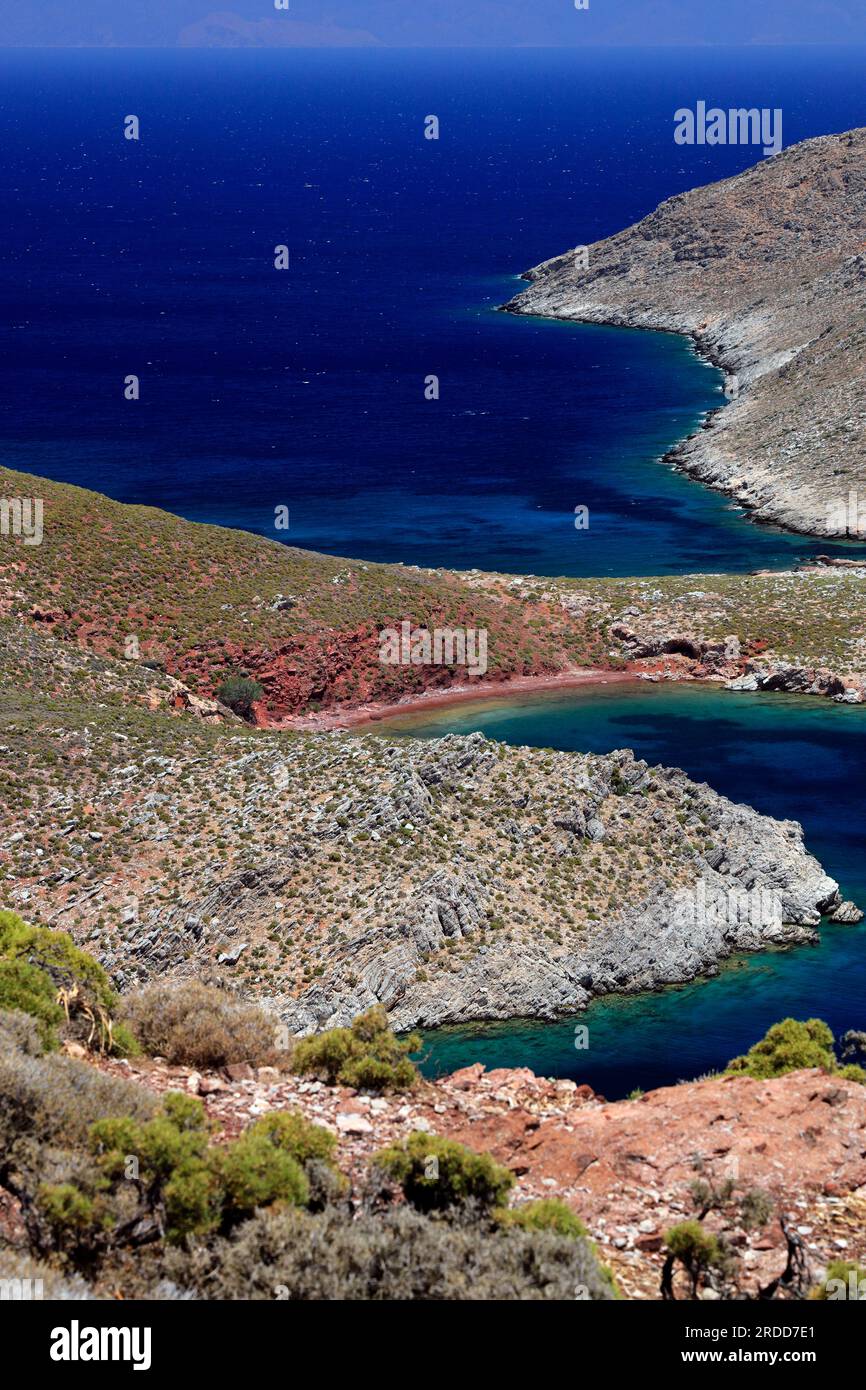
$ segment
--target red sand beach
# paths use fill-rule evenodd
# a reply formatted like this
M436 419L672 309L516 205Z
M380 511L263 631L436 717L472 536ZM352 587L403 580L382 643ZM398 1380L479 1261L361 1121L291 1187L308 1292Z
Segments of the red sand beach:
M592 684L622 683L639 679L632 671L615 671L588 668L571 670L540 676L517 677L501 681L487 681L428 691L407 697L393 704L371 702L349 709L338 709L290 717L271 724L272 728L307 730L324 730L355 727L403 714L410 714L483 699L498 698L506 699L522 693L538 693L550 690L562 690Z

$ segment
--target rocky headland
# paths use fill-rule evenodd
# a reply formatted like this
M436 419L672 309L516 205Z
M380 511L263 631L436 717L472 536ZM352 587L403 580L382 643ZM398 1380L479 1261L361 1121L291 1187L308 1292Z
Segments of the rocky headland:
M555 256L525 273L531 285L505 307L511 312L682 333L692 336L700 353L726 372L729 403L668 456L694 477L733 496L758 521L817 536L866 537L866 128L796 144L738 176L669 198L638 224L588 247L588 269L572 250Z
M788 574L563 580L377 566L309 554L19 474L4 475L10 493L45 492L46 532L42 546L11 545L0 566L0 738L4 757L0 902L39 924L64 927L103 961L123 989L155 976L211 976L238 991L269 1000L291 1031L312 1031L382 1002L396 1026L568 1013L601 994L657 988L711 971L731 952L812 939L823 913L859 917L804 847L800 827L732 804L676 769L648 767L623 749L604 757L505 747L476 736L425 744L314 728L345 713L474 686L454 667L381 667L376 632L385 621L464 622L490 629L490 684L631 676L720 680L735 688L800 689L861 703L866 656L865 570L823 567ZM224 676L240 671L259 677L263 693L247 722L214 697ZM305 731L285 727L302 715Z

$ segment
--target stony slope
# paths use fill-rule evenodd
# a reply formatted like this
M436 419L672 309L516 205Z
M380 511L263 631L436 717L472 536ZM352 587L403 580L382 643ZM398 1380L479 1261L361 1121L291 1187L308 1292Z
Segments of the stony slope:
M553 579L372 564L313 554L243 532L190 523L156 509L121 505L93 492L0 468L0 496L39 496L45 501L45 537L39 547L5 536L0 545L0 617L102 658L122 657L135 638L128 666L156 688L148 663L189 690L207 702L226 675L246 670L264 687L256 715L262 724L416 698L427 693L593 668L655 670L659 658L676 673L731 680L755 668L763 675L795 668L790 688L834 695L866 690L866 568L820 568L785 574L669 576L645 579ZM463 666L384 666L379 660L379 631L406 620L414 627L482 628L488 632L489 669L485 676L471 678ZM736 637L737 654L725 655L730 636Z
M866 537L866 128L797 144L738 176L670 198L638 224L589 248L589 269L579 270L570 251L529 270L530 287L505 306L514 312L689 333L702 353L738 379L739 395L711 419L710 426L674 450L672 455L690 474L734 496L760 520L818 536L846 535L845 522L833 521L851 488L859 493Z
M731 951L811 939L822 909L834 909L837 887L804 848L799 825L764 818L671 769L649 768L625 749L604 757L510 748L475 735L425 743L337 733L297 734L255 730L214 708L183 700L165 677L60 644L15 622L0 625L0 668L6 671L0 714L0 900L36 923L65 926L108 966L122 987L158 975L211 975L270 1002L294 1032L349 1018L379 999L398 1026L517 1015L549 1016L579 1008L595 993L654 987L705 972ZM696 911L694 894L701 881L709 890L763 888L779 896L780 910Z
M647 1092L638 1099L609 1103L571 1080L547 1081L525 1069L485 1071L480 1064L419 1087L415 1094L375 1097L261 1069L241 1080L188 1068L133 1063L132 1076L157 1092L176 1087L200 1094L218 1131L233 1138L255 1117L273 1110L296 1109L337 1134L339 1166L356 1185L373 1153L419 1129L452 1137L480 1152L489 1151L516 1175L516 1202L553 1196L564 1200L581 1216L626 1298L659 1298L664 1231L695 1213L689 1186L698 1176L719 1183L735 1176L743 1190L762 1190L773 1200L770 1220L757 1230L730 1232L738 1254L742 1295L751 1297L785 1268L785 1243L778 1219L782 1214L802 1236L810 1280L819 1281L830 1259L866 1260L866 1088L810 1069L763 1082L746 1077L713 1078ZM106 1070L130 1075L127 1063L102 1062Z
M409 620L414 627L483 628L488 632L489 680L556 670L575 664L598 665L605 661L604 636L588 617L573 617L493 575L487 585L474 589L456 572L345 560L298 549L246 532L190 523L155 508L123 505L87 490L0 468L0 497L41 498L44 504L44 540L34 547L15 537L0 537L0 613L102 654L123 658L133 640L134 661L155 663L199 694L209 697L225 677L244 669L263 686L262 719L278 718L311 707L393 698L468 679L466 668L383 664L379 659L379 631Z

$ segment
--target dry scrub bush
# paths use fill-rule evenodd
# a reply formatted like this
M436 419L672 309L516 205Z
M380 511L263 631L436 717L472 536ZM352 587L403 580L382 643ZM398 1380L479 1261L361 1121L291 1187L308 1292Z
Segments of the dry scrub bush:
M272 1210L258 1213L241 1227L233 1239L216 1241L211 1247L168 1253L166 1274L180 1286L191 1286L203 1297L225 1299L356 1300L610 1300L616 1294L586 1241L545 1231L498 1231L481 1222L462 1224L429 1218L403 1206L380 1215L364 1214L351 1221L334 1209L314 1217L300 1212Z
M16 1050L30 1056L41 1056L44 1050L41 1032L37 1020L30 1015L18 1010L0 1010L0 1055L5 1055Z
M0 1155L6 1156L16 1142L26 1137L40 1145L59 1145L65 1148L85 1146L90 1125L105 1116L131 1116L145 1120L156 1111L156 1099L140 1086L105 1074L88 1065L58 1054L33 1055L36 1032L20 1022L22 1016L0 1013ZM14 1045L12 1040L17 1033L25 1047Z
M275 1047L276 1020L257 1005L239 1000L223 991L194 980L171 983L156 982L123 1000L124 1018L148 1055L165 1057L172 1064L199 1067L217 1067L244 1062L254 1065L274 1064L281 1058Z

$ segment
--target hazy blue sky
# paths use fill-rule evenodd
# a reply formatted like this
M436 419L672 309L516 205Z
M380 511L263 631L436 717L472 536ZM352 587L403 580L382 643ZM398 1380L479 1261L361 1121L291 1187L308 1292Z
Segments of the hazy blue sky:
M159 46L384 44L390 46L480 45L489 46L706 43L719 44L866 42L866 0L589 0L589 10L577 11L573 0L290 0L290 11L277 11L273 0L175 0L0 0L0 46L154 45Z

